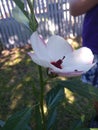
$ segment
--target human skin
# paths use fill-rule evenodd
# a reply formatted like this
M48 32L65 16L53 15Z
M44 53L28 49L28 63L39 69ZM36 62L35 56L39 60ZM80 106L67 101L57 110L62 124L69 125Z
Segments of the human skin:
M69 0L70 4L70 14L74 16L78 16L84 14L85 13L98 4L98 0Z

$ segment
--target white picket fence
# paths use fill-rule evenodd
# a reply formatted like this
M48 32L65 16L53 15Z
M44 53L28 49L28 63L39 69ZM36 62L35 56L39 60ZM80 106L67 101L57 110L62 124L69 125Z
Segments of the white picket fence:
M69 4L68 0L35 0L35 14L39 23L39 30L38 28L39 33L41 33L45 39L54 34L57 34L63 37L69 37L73 35L76 36L80 36L82 31L83 16L75 17L70 16L69 8ZM23 46L28 43L29 43L30 31L23 25L19 23L12 17L12 13L11 12L14 7L15 7L15 3L11 0L0 0L0 40L3 46L3 48L10 48ZM25 8L27 8L27 4L26 0L24 0L25 6Z

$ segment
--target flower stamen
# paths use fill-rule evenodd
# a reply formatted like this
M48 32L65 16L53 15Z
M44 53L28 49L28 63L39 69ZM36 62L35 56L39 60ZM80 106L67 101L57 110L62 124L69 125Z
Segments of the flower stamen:
M64 55L63 58L56 61L57 62L52 61L54 62L51 62L51 64L60 69L62 69L61 63L62 64L65 57Z

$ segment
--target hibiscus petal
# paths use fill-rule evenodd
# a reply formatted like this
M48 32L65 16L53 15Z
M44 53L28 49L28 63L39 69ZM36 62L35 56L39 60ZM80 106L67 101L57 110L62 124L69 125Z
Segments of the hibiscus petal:
M54 73L55 73L59 75L66 76L77 76L82 74L85 73L95 65L95 63L91 64L86 65L88 64L84 65L85 64L81 65L77 65L73 66L71 65L66 67L62 69L59 69L55 67L51 67L53 68L49 70L50 74L51 72Z
M28 52L28 54L31 58L33 61L34 62L37 64L46 68L49 68L50 67L50 63L45 60L41 59L33 52Z
M48 52L51 57L51 59L56 61L57 60L62 59L65 55L65 58L67 54L73 51L72 47L71 46L66 40L61 37L57 35L53 35L55 36L51 36L49 39L48 43L47 44L47 48Z
M92 68L95 64L95 63L91 64L76 64L67 66L60 71L63 72L74 72L83 71L83 73L87 72L88 70Z
M94 66L95 64L94 62L93 64L93 59L94 57L90 49L86 48L87 47L83 47L79 49L74 51L71 53L67 55L66 56L64 60L63 61L62 66L61 64L62 68L62 69L57 68L54 66L52 66L52 71L57 72L55 73L60 73L58 72L62 73L66 73L73 72L78 71L76 72L80 71L84 71L82 72L84 73Z
M32 47L37 56L40 58L42 57L45 61L45 59L48 60L49 60L49 56L47 52L47 47L45 43L44 44L44 40L41 39L43 38L40 38L37 32L34 32L31 36L30 40L31 42Z
M92 52L89 48L85 47L83 47L79 49L74 51L72 55L73 55L75 61L78 61L82 63L92 63L94 58L94 56ZM72 57L72 59L73 59L73 58Z
M75 66L77 63L78 65L85 64L83 65L88 64L92 64L94 57L90 49L85 47L83 47L79 49L74 51L65 57L67 58L63 60L62 66L71 66L69 65Z
M37 32L34 32L31 37L31 43L34 50L34 53L29 53L29 54L34 62L39 65L49 68L49 71L52 72L59 74L65 75L68 74L75 75L79 75L86 72L87 71L95 65L95 63L93 63L93 59L94 57L90 49L83 47L77 50L73 51L72 47L61 37L56 35L51 37L49 40L47 46L44 42L39 36ZM50 60L51 58L51 62Z

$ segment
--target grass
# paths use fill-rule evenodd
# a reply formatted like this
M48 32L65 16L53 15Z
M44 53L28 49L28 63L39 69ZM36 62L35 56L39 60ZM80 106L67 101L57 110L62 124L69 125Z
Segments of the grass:
M27 53L30 49L29 47L24 47L26 48L16 48L9 51L7 50L2 51L2 52L0 55L0 119L5 120L7 119L9 115L28 106L32 106L34 103L34 97L32 93L33 92L32 83L33 85L33 80L35 81L37 86L38 86L38 72L37 67L31 60ZM94 114L95 112L92 104L93 100L92 97L90 98L89 99L82 95L75 92L74 93L68 88L72 88L74 86L77 88L81 88L84 86L86 86L92 89L92 87L82 83L80 80L80 77L71 78L67 79L63 77L58 77L54 79L54 84L55 84L59 81L69 81L65 83L66 87L65 92L66 97L64 101L62 102L58 108L57 125L57 130L69 130L70 126L72 126L73 122L80 119L82 117L81 116L85 115L85 127L87 127L90 120ZM46 89L47 87L47 89L51 87L51 84L47 84ZM93 98L96 98L96 95L93 94ZM86 94L89 94L89 91L87 91ZM46 77L46 72L44 68L45 74Z

